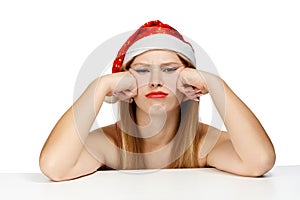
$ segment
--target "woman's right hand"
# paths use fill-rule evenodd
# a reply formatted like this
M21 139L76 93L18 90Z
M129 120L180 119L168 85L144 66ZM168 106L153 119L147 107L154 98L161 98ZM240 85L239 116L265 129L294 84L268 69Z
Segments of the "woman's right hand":
M113 96L118 98L119 100L131 103L132 101L132 97L136 96L137 94L137 85L135 77L128 71L124 72L122 72L106 75L104 77L108 87L108 91L106 95L109 96Z

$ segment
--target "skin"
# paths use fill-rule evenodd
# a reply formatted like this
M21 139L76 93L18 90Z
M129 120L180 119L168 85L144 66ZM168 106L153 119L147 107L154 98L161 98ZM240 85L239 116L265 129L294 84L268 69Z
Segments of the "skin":
M200 149L206 149L205 144L213 144L204 156L199 154L199 164L204 167L209 166L231 173L243 176L261 176L270 170L275 162L275 152L271 141L259 121L251 111L220 77L209 73L179 66L171 73L164 72L160 66L168 62L181 64L180 60L176 54L170 51L155 50L144 53L136 57L132 63L129 71L102 76L93 81L74 104L64 114L59 120L51 132L40 154L40 170L53 181L59 181L73 179L93 173L102 165L107 165L113 168L119 165L119 156L116 147L116 133L115 124L100 128L90 133L90 129L101 107L105 97L113 94L123 101L129 101L133 97L137 105L137 121L144 143L143 153L152 152L160 149L168 143L174 135L179 114L179 103L188 99L198 101L202 95L209 93L225 125L227 132L222 132L208 125L202 124L199 134L203 135L199 143ZM162 160L167 160L170 152L166 151L159 156L155 155L155 160L152 156L147 157L146 163L148 168L155 168ZM166 98L150 99L144 96L152 91L162 91L168 94ZM149 72L143 74L137 70L141 63L149 66ZM213 133L219 133L216 143L210 135L217 135ZM155 128L159 123L159 129Z

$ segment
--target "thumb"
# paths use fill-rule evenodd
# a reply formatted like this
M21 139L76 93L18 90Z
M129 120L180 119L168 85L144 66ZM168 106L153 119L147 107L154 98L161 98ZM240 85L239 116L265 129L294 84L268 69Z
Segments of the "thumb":
M138 75L138 73L136 71L131 68L130 67L128 71L136 78Z
M181 67L180 67L175 71L179 74L183 71L185 67L183 66Z

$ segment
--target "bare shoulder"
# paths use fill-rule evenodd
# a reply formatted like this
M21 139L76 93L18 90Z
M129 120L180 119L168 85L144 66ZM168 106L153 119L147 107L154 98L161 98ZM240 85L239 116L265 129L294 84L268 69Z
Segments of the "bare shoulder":
M214 147L220 143L230 140L228 134L221 130L207 124L206 124L199 122L198 130L198 134L200 134L199 147L199 160L201 164L202 162L201 166L206 166L207 164L207 162L206 162L208 154L211 152Z
M88 138L95 140L102 140L104 138L109 139L109 141L116 144L117 140L117 136L116 138L117 133L116 126L115 124L111 124L103 127L98 128L94 130L89 134Z
M203 140L205 137L209 137L210 135L214 135L214 137L217 137L219 142L220 141L221 141L230 139L228 134L226 132L214 127L207 124L206 124L199 122L199 130L203 137L202 136Z
M117 144L117 133L116 129L115 124L112 124L107 126L96 129L91 132L87 138L86 143L85 141L86 148L93 156L106 165L112 168L116 168L118 164L118 160L119 158L118 154L119 150Z

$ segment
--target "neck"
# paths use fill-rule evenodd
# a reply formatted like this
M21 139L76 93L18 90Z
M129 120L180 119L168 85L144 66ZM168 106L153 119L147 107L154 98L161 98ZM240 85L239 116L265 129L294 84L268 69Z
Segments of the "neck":
M147 113L137 108L136 113L137 123L139 126L139 133L142 138L143 144L143 152L149 152L157 150L163 147L170 142L176 133L178 127L178 123L180 116L180 107L171 111L165 112L164 109L158 106L154 106L149 113Z

